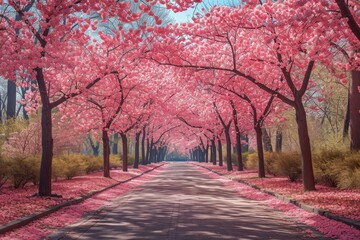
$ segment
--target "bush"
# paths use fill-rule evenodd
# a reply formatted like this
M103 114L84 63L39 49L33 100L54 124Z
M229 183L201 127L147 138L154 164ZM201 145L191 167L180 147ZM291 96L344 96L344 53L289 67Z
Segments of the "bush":
M128 166L133 165L135 161L135 155L129 154L128 157Z
M18 156L16 157L10 158L9 161L10 166L9 168L10 172L9 174L12 180L14 188L23 188L27 183L31 181L34 185L38 184L39 179L40 159L39 157L26 157Z
M343 161L345 157L346 153L342 151L334 149L330 150L324 149L318 152L313 155L313 161L314 173L316 182L318 182L331 187L338 187L338 180L339 176L338 175L340 170L339 167Z
M8 163L4 158L0 157L0 188L6 183L9 178L9 165Z
M265 172L269 174L277 176L277 175L281 175L277 169L276 166L276 162L279 160L277 159L282 157L277 153L269 152L264 152L264 158Z
M54 157L53 159L52 168L52 180L53 178L56 182L59 178L64 178L65 176L65 170L64 166L66 165L63 159L58 157Z
M110 155L110 169L116 169L121 167L122 165L122 161L120 155Z
M58 157L63 161L64 166L63 167L63 173L67 180L71 179L76 176L83 174L85 171L85 165L82 158L84 157L81 155L62 155Z
M349 153L343 160L343 161L339 167L337 168L338 172L337 179L338 187L343 188L360 188L360 153Z
M258 156L256 152L252 153L247 153L243 155L244 166L246 169L257 170L258 168Z
M84 169L87 174L95 171L102 170L103 168L103 161L101 157L89 156L82 156L84 165L85 165L85 169Z
M271 155L273 159L272 162L271 168L274 173L274 175L284 176L288 177L291 182L293 182L297 180L301 175L301 157L299 153L295 152L290 152L288 153L274 153Z

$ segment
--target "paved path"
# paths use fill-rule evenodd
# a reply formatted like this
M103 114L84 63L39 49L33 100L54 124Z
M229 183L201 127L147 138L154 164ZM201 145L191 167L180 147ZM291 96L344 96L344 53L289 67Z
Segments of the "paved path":
M225 188L220 181L211 179L197 170L195 166L183 163L174 163L168 165L158 176L115 201L113 205L85 220L50 237L52 239L124 239L183 240L187 239L191 240L234 239L307 239L310 237L303 234L304 230L294 223L283 218L282 214L256 202L241 198L230 189Z

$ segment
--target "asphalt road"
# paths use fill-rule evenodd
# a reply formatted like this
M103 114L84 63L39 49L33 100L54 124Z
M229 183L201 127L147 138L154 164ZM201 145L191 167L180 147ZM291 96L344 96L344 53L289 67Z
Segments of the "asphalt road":
M304 226L296 223L290 219L284 217L282 213L262 205L258 202L242 198L232 190L224 187L220 181L210 178L197 170L195 166L185 163L171 163L158 175L151 180L136 188L124 196L118 198L109 206L74 225L70 226L55 234L48 237L52 239L124 239L183 240L187 239L191 240L236 239L287 239L309 239L310 237L304 230Z

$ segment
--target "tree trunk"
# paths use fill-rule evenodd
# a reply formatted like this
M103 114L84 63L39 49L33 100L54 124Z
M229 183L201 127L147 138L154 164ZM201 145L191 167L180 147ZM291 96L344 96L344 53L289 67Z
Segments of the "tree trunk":
M123 150L122 159L123 165L122 163L123 168L123 172L127 172L128 170L128 150L127 141L127 137L125 133L120 133L120 134L122 141L122 146Z
M142 134L143 132L142 138L141 145L142 161L142 165L146 165L145 147L145 143L146 131L146 127L143 127L143 129Z
M162 151L161 153L162 150L162 147L159 147L157 151L157 153L156 162L160 162L161 156Z
M139 154L140 138L140 134L142 133L138 132L137 131L135 138L135 156L133 168L138 168L139 162Z
M360 94L359 90L360 86L360 71L355 71L354 69L351 73L352 77L352 80L350 94L350 122L351 150L354 151L359 151L360 149L360 111L359 113L360 107Z
M2 110L3 106L2 105L2 98L0 94L0 123L1 125L3 121Z
M95 145L94 143L90 135L89 134L88 139L90 143L91 148L93 152L94 157L95 156L98 156L99 154L99 144L100 146L99 142L95 142L97 143Z
M237 161L238 165L237 166L237 170L239 171L243 171L243 166L242 153L241 140L241 136L240 132L237 132L236 135L236 147Z
M298 127L298 133L300 146L302 157L302 174L304 189L306 191L310 191L315 190L315 183L312 162L311 149L309 137L307 124L306 113L301 99L295 99L295 103L296 119Z
M7 119L15 118L16 116L16 85L14 81L7 81L7 108L6 112L7 116Z
M157 162L157 156L158 152L157 151L157 147L155 146L153 146L153 151L152 160L151 161L155 163Z
M242 144L242 152L248 152L249 150L249 139L247 134L243 135L242 134L243 139L246 143L247 144Z
M220 139L218 137L218 152L219 162L219 166L223 166L223 162L222 149L222 144Z
M29 116L25 108L25 106L22 106L23 117L25 120L29 120ZM26 91L30 89L28 87L26 88L21 87L21 90L22 98L25 99ZM30 82L32 82L31 80Z
M149 162L150 158L150 145L149 138L147 138L146 141L146 147L147 145L146 150L146 158L145 163L147 164L151 163Z
M42 103L41 128L42 142L42 150L40 171L39 178L39 196L51 196L52 192L51 187L52 167L53 151L52 121L52 112L43 73L43 70L40 68L36 68L36 77L39 87L40 94Z
M211 141L211 158L213 165L216 165L217 160L216 159L216 149L215 140L214 137Z
M350 124L350 93L348 93L348 97L347 102L346 112L344 120L343 131L343 140L345 140L345 139L348 135Z
M103 129L102 132L103 153L103 176L106 177L110 177L110 140L107 131Z
M227 156L226 161L227 159L227 171L231 171L233 170L232 166L231 151L231 145L230 128L230 123L227 128L228 129L225 129L226 142Z
M149 159L148 163L152 163L153 161L153 153L154 155L153 148L153 138L152 138L149 148Z
M272 144L271 143L271 139L266 129L267 128L262 128L262 138L264 146L265 151L268 152L273 152Z
M99 149L100 145L99 142L96 142L96 144L93 148L93 155L95 156L99 156Z
M114 141L113 139L112 150L112 154L117 155L118 153L118 145L119 137L118 133L115 133L113 136Z
M205 152L205 162L208 163L209 161L209 144L207 144Z
M277 152L281 152L282 150L282 131L281 127L278 127L277 131L276 132L276 140L275 151Z
M264 178L265 176L265 169L264 158L262 140L262 132L261 128L258 124L254 127L256 134L257 149L258 155L258 174L259 178Z

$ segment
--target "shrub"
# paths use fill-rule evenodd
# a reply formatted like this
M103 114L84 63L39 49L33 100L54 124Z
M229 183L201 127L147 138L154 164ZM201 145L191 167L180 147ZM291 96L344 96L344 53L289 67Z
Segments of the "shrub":
M0 157L0 188L6 183L9 178L9 165L8 163L4 158Z
M318 152L313 155L313 161L314 173L316 182L318 182L331 187L338 187L338 180L339 176L338 176L340 169L339 167L342 163L345 157L346 153L342 151L334 149L328 150L324 149Z
M118 168L122 166L122 161L120 155L110 155L110 166L111 170L113 167L114 169Z
M128 157L128 166L133 165L135 160L135 155L131 154L129 154Z
M291 182L293 182L297 180L301 175L301 157L299 153L295 152L291 152L287 153L272 153L275 160L274 159L272 167L275 174L276 175L283 176L287 176Z
M343 188L360 188L360 153L350 153L344 158L340 166L337 167L338 173L337 177L338 187Z
M247 153L243 155L244 159L243 158L244 162L244 166L246 169L257 170L258 168L258 156L256 152L252 153Z
M64 175L68 180L73 178L74 177L82 174L85 172L85 168L83 160L81 155L62 155L58 157L63 160L64 168Z
M10 172L9 174L12 180L14 188L23 188L27 183L31 181L32 183L36 185L37 184L39 180L40 158L38 157L26 157L19 156L11 158L9 160L10 167L9 168Z
M279 175L279 174L275 166L278 159L280 157L278 153L268 152L264 152L264 161L265 169L266 173L273 175Z
M85 165L85 171L87 174L95 171L102 170L103 168L103 162L101 157L89 156L82 156L84 165Z
M66 165L63 159L58 157L54 157L53 159L52 168L52 178L56 181L60 178L64 178L65 176L65 168L64 166Z

